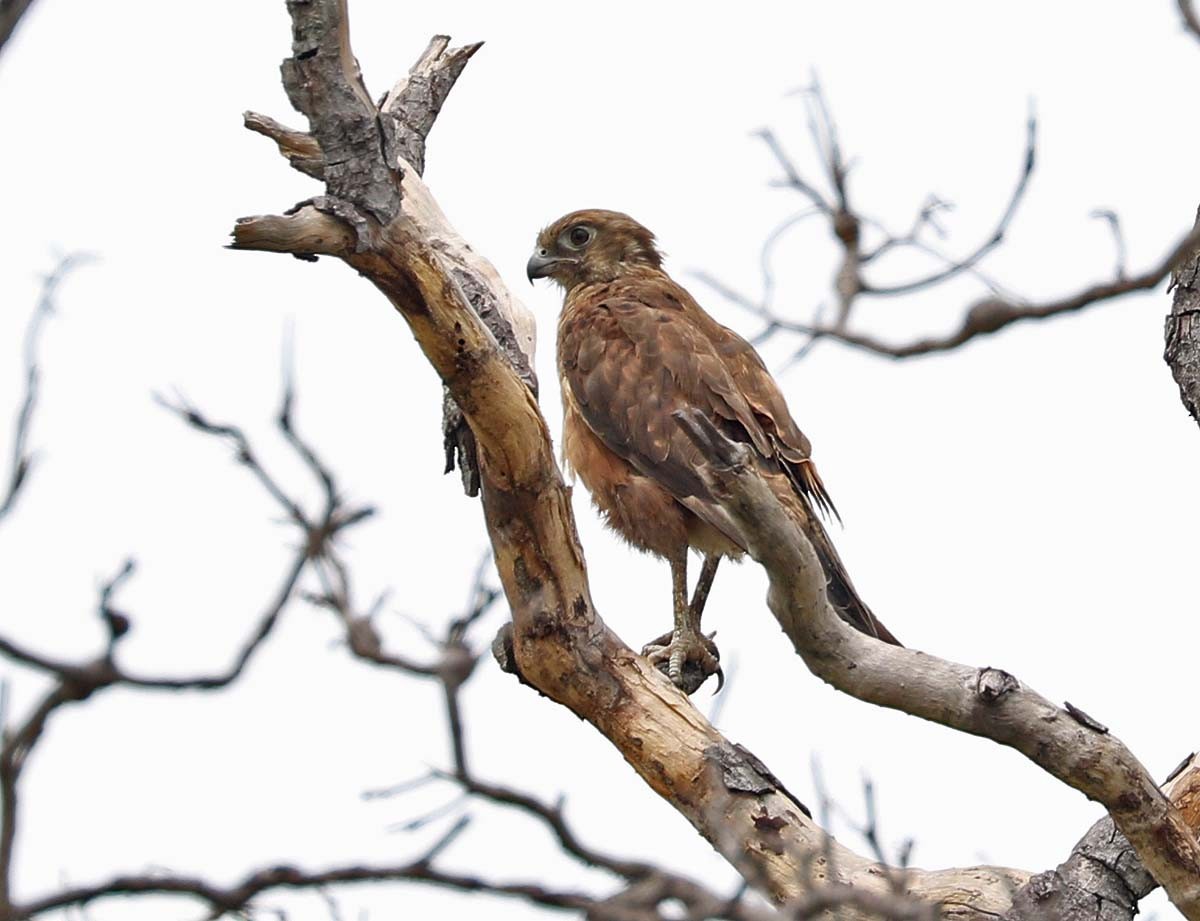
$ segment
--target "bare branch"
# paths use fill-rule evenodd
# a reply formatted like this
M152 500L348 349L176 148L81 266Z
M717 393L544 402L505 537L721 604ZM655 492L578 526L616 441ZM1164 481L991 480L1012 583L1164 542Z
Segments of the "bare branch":
M1090 214L1094 218L1104 220L1108 225L1114 241L1115 253L1115 261L1114 276L1116 280L1124 280L1127 275L1127 254L1125 241L1119 217L1112 209L1096 209Z
M558 472L545 425L530 391L481 319L473 287L502 303L507 296L499 281L452 259L429 234L435 205L415 170L406 169L399 186L401 211L392 218L336 193L312 207L346 225L355 242L336 254L375 284L399 311L461 411L477 445L483 506L499 573L514 618L504 655L523 679L597 727L654 789L680 811L755 887L781 905L818 896L822 887L843 885L877 895L894 895L876 863L832 842L804 807L753 754L721 737L660 675L609 631L593 607L567 491ZM949 675L961 710L932 714L930 701L903 699L912 712L1029 749L1013 732L1031 713L1047 722L1029 735L1049 748L1026 752L1053 772L1104 802L1179 904L1190 905L1191 894L1179 872L1164 868L1165 847L1187 867L1195 855L1180 841L1157 842L1152 833L1182 833L1179 817L1120 743L1024 690L1002 672L965 669L910 650L897 651L929 665L935 687ZM307 74L306 92L329 97L308 107L315 137L322 138L344 121L359 119L358 100L344 96L348 55L343 16L330 0L306 3L300 33L320 17L340 38L313 36L312 59L341 55L344 63L318 61ZM1028 880L1027 874L998 868L910 872L910 893L921 902L952 902L962 918L998 915L1010 905L1012 889ZM812 548L791 538L779 549L752 548L772 573L782 572L771 553L788 556L790 583L777 576L772 603L826 640L819 591L794 577ZM348 132L345 163L357 162L361 176L344 180L367 199L371 183L396 183L395 175L375 173L370 146L387 148L386 136L354 137ZM854 651L871 688L879 659L866 637ZM835 234L857 246L858 220L848 209L835 215ZM826 678L845 664L836 645L830 663L809 666ZM455 752L456 776L469 776L465 755ZM751 533L781 537L764 523L746 525ZM1084 769L1083 748L1101 752ZM258 245L287 249L260 233ZM334 562L327 558L333 586L339 583ZM906 694L928 686L915 679ZM844 267L856 268L849 248Z
M244 127L274 140L280 152L291 164L297 170L318 180L324 180L324 159L319 144L310 134L288 128L271 118L251 111L245 111L243 115Z
M991 235L971 253L942 270L908 282L878 285L862 280L861 287L862 293L880 296L894 296L912 293L936 285L972 268L1002 242L1028 187L1036 161L1037 121L1032 111L1027 122L1027 134L1022 166L1016 185L1007 205Z
M42 286L38 301L26 328L24 343L24 366L25 390L14 428L10 468L6 490L0 500L0 520L4 519L12 510L20 492L27 482L34 459L27 446L40 389L40 370L37 357L38 348L45 322L54 312L58 288L74 269L95 259L88 253L72 253L61 257L53 269L42 280ZM0 18L7 14L7 8L0 8ZM3 33L0 31L0 47L3 43Z
M450 92L470 58L483 46L481 42L453 49L449 48L449 36L439 35L433 37L425 50L406 76L396 83L380 103L380 113L396 120L399 154L421 175L424 171L426 139Z
M911 358L954 349L977 337L992 334L1012 324L1028 320L1040 320L1079 311L1095 304L1137 292L1153 289L1167 278L1200 241L1200 228L1185 235L1160 262L1141 273L1118 280L1094 284L1074 294L1040 303L1012 303L993 297L979 301L968 310L960 327L952 334L924 338L901 344L894 344L866 335L824 326L817 326L794 322L773 315L768 322L772 327L822 339L830 339L876 354L897 359ZM741 296L705 274L701 279L742 307L748 303Z
M1174 290L1171 310L1165 324L1165 346L1164 357L1178 386L1183 405L1196 422L1200 425L1200 252L1196 248L1200 243L1200 210L1198 210L1196 224L1192 234L1194 246L1184 252L1168 290Z
M15 907L6 917L6 921L21 921L52 911L72 906L82 906L113 897L150 894L191 896L206 903L213 911L206 917L213 919L243 910L260 894L275 889L314 889L343 884L401 881L425 883L465 892L480 892L517 898L542 907L581 911L595 903L594 897L578 892L550 890L536 883L496 882L476 876L443 871L431 865L431 857L427 855L411 863L393 866L350 865L319 871L305 871L285 865L255 871L234 886L222 887L198 877L143 875L123 875L95 885L74 887Z
M833 207L818 190L802 178L792 159L788 156L774 132L769 129L762 129L755 133L762 139L781 167L784 171L786 178L786 184L802 194L821 212L827 214L833 214Z
M231 684L240 678L254 655L262 646L271 633L288 602L292 597L309 558L307 552L301 551L293 560L273 599L260 619L254 631L241 648L230 667L222 673L180 677L151 677L128 673L123 669L116 669L114 681L146 689L175 691L196 690L204 691L220 689Z
M1047 917L1085 917L1101 921L1131 921L1138 912L1138 901L1158 887L1153 876L1145 870L1125 836L1116 830L1112 818L1108 816L1096 823L1075 846L1067 860L1053 870L1036 875L1014 895L1013 906L1003 921L1039 921ZM1197 808L1200 803L1200 767L1195 756L1191 753L1167 779L1165 791L1192 829L1200 827Z
M1104 805L1141 860L1187 918L1200 918L1200 845L1187 822L1137 760L1115 736L1069 714L998 668L970 668L915 650L880 643L844 625L828 601L824 576L810 543L780 505L768 487L745 461L746 447L727 440L703 414L678 414L676 418L707 456L724 460L713 468L711 488L733 499L727 506L750 539L750 554L764 566L771 580L770 607L799 654L814 673L850 696L990 739L1021 752L1053 776Z
M1195 38L1200 39L1200 17L1195 8L1193 0L1177 0L1177 4L1185 27Z
M1 51L11 37L20 21L33 4L33 0L0 0L0 49Z

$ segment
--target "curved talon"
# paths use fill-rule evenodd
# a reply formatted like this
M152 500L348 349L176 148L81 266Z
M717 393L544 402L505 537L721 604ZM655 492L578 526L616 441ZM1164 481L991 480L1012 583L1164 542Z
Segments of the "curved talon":
M718 675L718 692L723 685L724 676L719 664L719 651L709 636L686 632L665 634L645 646L641 652L652 665L662 672L679 688L689 695L693 693L712 675Z

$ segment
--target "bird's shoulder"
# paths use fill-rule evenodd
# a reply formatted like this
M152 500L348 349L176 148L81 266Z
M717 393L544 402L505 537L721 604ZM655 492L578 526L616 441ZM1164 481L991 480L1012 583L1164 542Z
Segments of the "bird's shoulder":
M605 377L619 376L632 385L624 390L644 396L648 387L667 386L673 393L704 403L706 392L738 403L736 385L714 335L714 324L684 289L661 272L634 273L606 283L581 287L568 296L559 322L559 360L564 370L590 375L606 362L611 366Z

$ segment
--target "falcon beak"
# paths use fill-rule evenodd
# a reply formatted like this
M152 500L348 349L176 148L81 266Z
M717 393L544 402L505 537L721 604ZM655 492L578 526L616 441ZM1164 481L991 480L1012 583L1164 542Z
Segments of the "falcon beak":
M556 264L564 260L558 257L551 256L545 249L537 249L529 259L527 265L527 277L532 285L534 279L548 277Z

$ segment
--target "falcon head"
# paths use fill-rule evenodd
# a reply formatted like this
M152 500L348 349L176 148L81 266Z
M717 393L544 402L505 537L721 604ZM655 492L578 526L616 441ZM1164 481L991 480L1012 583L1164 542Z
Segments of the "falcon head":
M590 209L570 213L542 230L538 236L535 250L527 264L527 275L531 282L536 278L550 278L568 291L582 284L612 281L633 267L661 268L662 255L656 247L653 233L623 213L598 209Z

